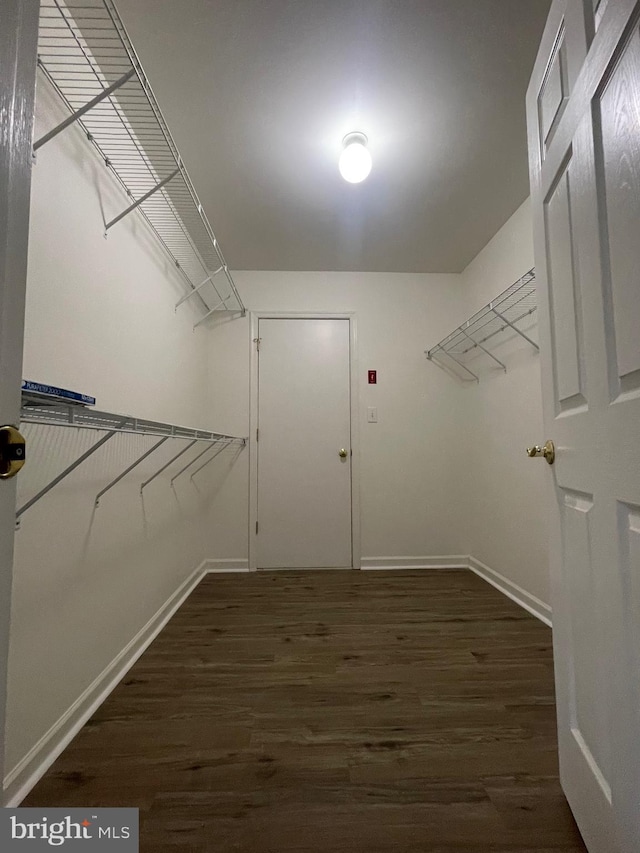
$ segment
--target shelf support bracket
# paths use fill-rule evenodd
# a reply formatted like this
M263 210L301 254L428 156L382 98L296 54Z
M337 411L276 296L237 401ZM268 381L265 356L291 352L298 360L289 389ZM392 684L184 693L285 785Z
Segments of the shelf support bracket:
M442 351L450 358L461 368L473 377L476 382L479 383L479 377L457 359L449 352L445 350Z
M241 299L234 282L232 277L229 272L226 264L224 264L225 275L231 288L232 292L228 298L234 295L241 309L241 315L243 318L246 314L246 309Z
M149 199L153 195L167 184L182 170L178 166L174 171L141 197L141 198L134 202L117 216L105 225L105 235L109 229L120 221L139 206Z
M196 473L197 473L205 467L217 457L231 442L226 440L222 447L221 447L204 463L197 468L191 475L190 479L193 479Z
M98 507L100 499L103 495L124 478L129 473L150 455L167 440L171 436L165 436L157 442L124 471L113 480L95 496L95 506Z
M179 477L190 467L204 455L211 450L212 446L216 446L215 445L220 441L212 441L210 445L205 448L202 452L198 454L185 466L170 480L170 485L173 485L174 481Z
M76 111L50 131L36 141L33 147L34 152L56 136L80 118L87 112L123 85L136 74L135 68L131 68L128 72L123 75L109 87L105 89L81 108Z
M214 272L210 275L202 282L198 286L194 288L185 295L176 303L175 307L176 311L178 307L194 295L199 292L202 287L224 269L226 268L222 265Z
M226 302L231 298L232 294L229 294L226 298L222 299L216 306L209 311L193 325L194 330L223 305L226 307Z
M197 443L198 439L193 439L188 445L181 450L147 480L141 484L140 493L142 494L144 488L163 472L176 460L190 449L193 445Z
M536 343L503 315L494 308L490 306L491 311L502 321L516 332L526 340L539 352L541 347Z
M96 442L84 453L21 507L16 511L16 521L25 512L65 478L80 465L115 435L120 430L116 429L110 431L104 436ZM125 417L119 426L122 427L129 419Z
M496 362L504 371L506 374L507 370L506 365L495 356L479 342L475 341L473 337L468 334L462 327L461 330L464 335L467 339L471 341L473 345L479 348L486 354Z

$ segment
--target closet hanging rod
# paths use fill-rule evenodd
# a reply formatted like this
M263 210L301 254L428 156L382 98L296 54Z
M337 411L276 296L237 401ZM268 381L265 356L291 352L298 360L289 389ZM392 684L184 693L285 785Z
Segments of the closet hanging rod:
M144 217L190 289L188 296L197 294L206 314L214 310L245 314L246 310L219 245L135 51L112 0L86 0L79 2L56 0L42 0L38 52L39 67L72 114L36 143L38 147L76 121L131 200L129 207L106 225L106 231L135 209ZM215 280L213 270L223 271L225 275ZM199 286L207 280L208 288Z

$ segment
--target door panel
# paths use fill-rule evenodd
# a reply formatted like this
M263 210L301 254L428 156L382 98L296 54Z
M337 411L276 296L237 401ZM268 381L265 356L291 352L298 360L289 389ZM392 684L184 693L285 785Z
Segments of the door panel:
M575 281L574 264L574 248L570 209L570 163L563 173L546 207L546 229L549 261L549 291L551 304L557 410L565 412L585 404L584 369L582 358L582 319L579 305L580 293ZM553 286L556 281L562 283L557 287ZM564 286L565 282L570 282L572 286Z
M348 319L259 319L258 408L258 533L256 539L259 568L352 567L351 520L350 324ZM348 453L344 459L338 455L342 448Z
M596 611L600 593L599 580L595 571L592 544L594 533L594 496L564 489L563 526L563 559L573 600L571 632L570 713L572 732L578 747L583 751L588 762L594 765L602 778L609 779L609 743L602 735L606 730L606 693L601 690L607 674L602 671L601 648L601 635Z
M554 56L550 63L547 78L539 96L540 121L542 142L545 149L565 105L567 97L566 86L566 48L563 31L559 38L558 45Z
M541 148L543 157L558 122L566 105L568 94L567 89L568 85L566 65L567 59L564 27L562 27L554 50L554 54L550 61L547 75L538 98L541 144Z
M609 0L591 0L594 6L595 16L595 27L597 28L599 25Z
M638 237L640 218L640 155L638 151L640 118L640 33L636 27L600 99L600 119L602 162L606 200L606 234L608 253L608 269L604 279L606 291L605 305L612 314L605 317L611 338L615 343L615 365L611 365L616 388L612 388L612 399L622 392L640 388L640 289L638 285L638 271L640 267L640 241Z
M549 469L550 551L561 781L587 845L591 853L630 853L640 850L640 443L640 273L640 3L636 0L594 3L583 0L554 0L527 97L531 183L539 304L545 436L554 440L557 452L555 466ZM565 33L570 94L543 151L540 97L557 53L558 33Z

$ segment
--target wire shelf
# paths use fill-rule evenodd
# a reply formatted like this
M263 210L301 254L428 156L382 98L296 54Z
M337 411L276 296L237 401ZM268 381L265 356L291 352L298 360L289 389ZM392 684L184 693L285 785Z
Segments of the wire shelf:
M482 352L506 371L506 367L491 351L488 345L496 336L509 330L523 337L538 351L538 344L525 333L519 325L537 311L536 282L535 269L532 269L491 302L443 339L434 347L426 351L427 358L451 366L451 362L455 363L458 376L462 372L461 378L471 381L479 381L478 375L468 367L468 362L472 357Z
M218 243L141 65L112 0L66 0L41 0L38 52L38 65L71 112L71 116L35 143L34 151L74 121L78 122L131 200L130 207L106 225L106 232L135 208L142 214L190 287L188 293L178 304L197 292L207 309L207 316L214 311L246 311Z
M190 439L203 442L218 442L223 441L243 445L247 444L245 438L226 434L137 418L131 416L100 411L75 403L56 400L31 392L22 392L21 422L57 426L72 426L77 428L142 434L163 437Z
M192 473L192 477L209 464L226 448L231 445L246 446L246 438L111 413L94 410L76 402L69 402L34 392L22 391L21 423L68 427L101 431L105 433L93 445L16 510L16 519L18 528L21 516L117 434L130 433L159 437L158 441L144 452L131 464L108 483L95 497L95 507L99 506L101 498L142 462L148 458L169 439L185 439L189 442L140 485L140 492L199 442L207 446L189 460L171 480L171 485L200 459L208 455L207 459Z

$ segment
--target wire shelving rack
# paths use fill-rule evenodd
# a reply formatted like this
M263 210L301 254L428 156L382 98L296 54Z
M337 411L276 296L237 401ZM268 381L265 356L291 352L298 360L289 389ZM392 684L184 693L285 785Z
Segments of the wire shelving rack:
M524 275L496 298L485 306L431 349L424 351L428 359L436 361L453 370L462 380L479 382L479 375L468 365L478 355L482 353L506 372L506 365L490 350L491 342L499 335L508 331L521 335L537 352L540 346L519 326L537 310L535 267Z
M158 469L140 487L141 494L146 486L198 443L208 445L192 459L171 479L171 484L213 448L217 449L192 475L196 473L211 461L224 449L230 445L246 446L246 438L212 431L197 429L125 415L95 410L79 404L51 398L37 393L22 391L21 423L68 427L101 431L105 433L80 456L18 509L16 515L17 523L23 514L80 465L117 434L137 434L159 437L158 441L140 456L96 495L95 506L99 505L100 498L169 439L183 439L189 442Z
M131 200L129 206L105 225L105 234L133 210L142 214L182 275L188 289L175 308L197 293L208 310L196 326L215 311L246 312L219 245L129 37L112 0L41 0L38 52L38 65L70 111L70 116L35 142L34 152L76 120Z

